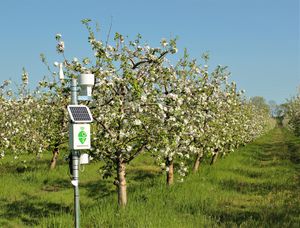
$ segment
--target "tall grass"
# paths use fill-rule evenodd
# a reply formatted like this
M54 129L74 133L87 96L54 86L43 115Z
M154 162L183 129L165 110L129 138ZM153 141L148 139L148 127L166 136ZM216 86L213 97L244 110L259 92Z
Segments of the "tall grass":
M281 128L276 128L265 136L220 160L213 167L203 163L198 173L189 175L183 183L178 182L172 187L165 186L165 178L154 164L150 157L146 156L140 158L128 167L128 205L125 210L120 210L117 206L116 192L111 179L102 180L98 172L99 164L94 163L85 167L85 171L80 174L81 214L81 227L239 227L299 227L300 221L300 140ZM62 163L52 172L48 172L46 158L23 170L16 171L19 165L12 166L7 163L1 166L0 227L73 227L73 192L67 172L67 165Z

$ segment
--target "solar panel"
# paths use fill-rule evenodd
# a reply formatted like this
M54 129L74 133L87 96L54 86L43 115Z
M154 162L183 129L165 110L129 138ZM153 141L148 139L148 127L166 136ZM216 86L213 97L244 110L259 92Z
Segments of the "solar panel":
M68 110L71 120L75 123L89 123L93 121L93 119L90 111L88 107L83 105L70 105L68 106Z

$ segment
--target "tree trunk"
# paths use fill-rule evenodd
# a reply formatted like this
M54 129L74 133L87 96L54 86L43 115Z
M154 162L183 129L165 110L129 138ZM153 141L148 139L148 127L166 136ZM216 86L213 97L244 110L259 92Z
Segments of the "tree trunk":
M118 194L118 203L120 207L125 207L127 203L127 194L126 177L126 164L122 162L118 162L117 169L117 178L118 184L117 182Z
M196 173L198 170L201 162L203 158L203 153L201 152L202 153L198 153L195 160L193 168L193 172Z
M54 169L56 166L57 161L59 153L59 150L56 146L53 151L53 155L51 160L50 169Z
M167 173L167 185L170 186L174 183L174 166L173 159L170 161L168 157L166 161Z
M210 163L210 165L216 164L215 163L217 160L218 156L218 152L214 154Z

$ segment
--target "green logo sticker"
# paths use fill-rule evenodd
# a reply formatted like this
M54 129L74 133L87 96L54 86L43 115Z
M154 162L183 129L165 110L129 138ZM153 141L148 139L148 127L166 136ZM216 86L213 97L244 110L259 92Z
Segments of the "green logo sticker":
M82 127L81 126L80 131L78 135L78 138L82 145L83 144L84 144L87 138L87 134L84 130L84 127Z

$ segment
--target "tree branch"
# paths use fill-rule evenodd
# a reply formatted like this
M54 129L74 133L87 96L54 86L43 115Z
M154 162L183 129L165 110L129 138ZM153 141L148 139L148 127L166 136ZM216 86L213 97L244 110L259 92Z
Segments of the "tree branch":
M131 161L141 153L145 147L148 142L147 141L143 143L137 150L134 154L127 159L124 159L125 162L128 163Z
M108 132L111 137L112 137L112 135L111 131L107 128L103 122L96 119L96 120L104 129L104 130Z
M165 51L155 60L153 60L146 58L147 59L136 63L135 64L133 60L129 58L133 65L132 69L136 69L139 65L146 63L152 64L150 63L156 63L158 59L159 60L162 59L168 52L169 51Z

